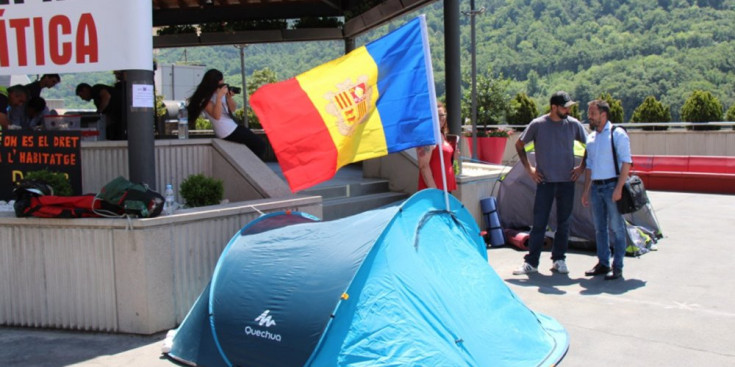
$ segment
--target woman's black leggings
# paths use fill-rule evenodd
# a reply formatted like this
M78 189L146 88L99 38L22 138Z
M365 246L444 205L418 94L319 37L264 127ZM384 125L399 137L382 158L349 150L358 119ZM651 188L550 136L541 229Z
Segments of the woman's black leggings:
M247 146L253 153L262 159L266 149L266 145L264 141L249 129L243 126L238 125L234 131L231 134L224 138L224 140L243 144Z

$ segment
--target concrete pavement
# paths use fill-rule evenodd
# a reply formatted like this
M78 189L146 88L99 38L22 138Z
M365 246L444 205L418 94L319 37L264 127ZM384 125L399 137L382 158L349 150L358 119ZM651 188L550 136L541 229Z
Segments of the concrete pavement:
M735 222L735 196L656 192L649 192L665 237L659 243L659 250L636 258L625 258L624 280L605 281L600 277L585 277L583 273L597 262L592 252L569 252L567 262L571 273L567 275L553 274L548 270L551 266L548 252L543 254L539 273L528 276L513 276L511 271L521 264L524 252L508 247L488 249L489 262L511 288L532 310L549 315L560 321L570 334L571 346L561 366L645 366L658 365L681 366L734 366L735 361L735 283L730 278L735 258L732 229ZM137 336L14 328L0 328L0 365L49 367L64 366L93 367L116 367L129 366L152 367L175 365L161 357L160 349L165 333L148 336Z

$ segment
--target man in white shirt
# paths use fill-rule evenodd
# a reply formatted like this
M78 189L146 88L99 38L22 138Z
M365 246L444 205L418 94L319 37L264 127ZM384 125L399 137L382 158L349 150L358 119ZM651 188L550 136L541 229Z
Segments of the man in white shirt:
M589 206L591 201L595 227L598 262L591 270L584 272L588 276L592 276L605 274L605 280L614 280L622 277L623 263L626 245L626 225L616 206L616 201L621 200L622 190L628 176L632 161L629 138L623 128L615 129L609 120L610 108L607 102L600 100L590 101L588 107L588 116L590 125L593 130L588 136L587 143L587 159L584 190L581 198L583 206ZM612 266L610 268L610 243L609 232L613 233L612 243L614 251ZM612 144L615 144L618 168L616 170L613 154Z

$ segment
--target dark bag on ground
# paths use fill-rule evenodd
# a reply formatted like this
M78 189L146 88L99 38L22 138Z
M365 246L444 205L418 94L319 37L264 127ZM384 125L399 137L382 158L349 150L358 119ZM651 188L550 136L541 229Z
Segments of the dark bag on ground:
M96 198L104 202L118 207L121 214L136 217L144 218L155 217L159 215L163 209L164 199L162 195L154 191L149 189L147 185L139 184L131 182L121 176L119 176L105 185Z
M617 207L620 214L625 214L637 211L646 205L649 201L642 181L637 175L632 175L627 178L625 185L623 186L621 199L616 202Z
M642 180L636 175L632 175L627 177L625 185L623 186L621 199L616 202L617 207L620 214L626 214L634 212L640 209L649 202ZM610 137L616 174L618 177L620 174L618 166L617 152L614 144L613 133L616 128L621 128L625 130L623 127L615 126L611 130Z

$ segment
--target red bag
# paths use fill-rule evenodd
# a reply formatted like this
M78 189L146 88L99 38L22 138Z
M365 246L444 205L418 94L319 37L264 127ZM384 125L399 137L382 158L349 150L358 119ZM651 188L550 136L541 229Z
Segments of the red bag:
M29 197L28 205L20 208L16 206L16 215L20 217L25 217L32 216L44 218L68 218L101 217L94 212L102 208L102 201L95 199L95 194L90 195L74 196L56 196L52 195L34 196Z

